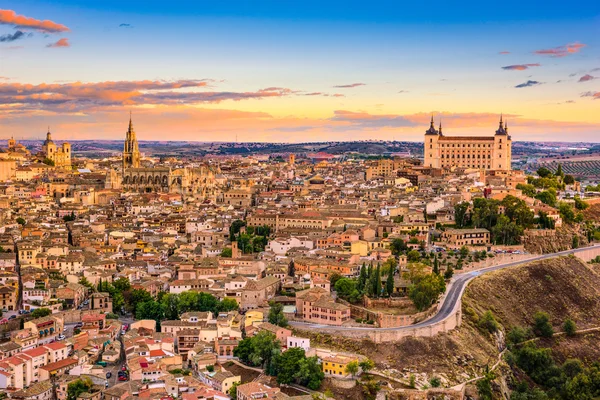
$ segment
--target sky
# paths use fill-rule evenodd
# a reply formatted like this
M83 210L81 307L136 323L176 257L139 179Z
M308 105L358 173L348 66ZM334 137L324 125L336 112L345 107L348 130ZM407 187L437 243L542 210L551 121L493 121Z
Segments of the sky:
M507 0L500 2L433 0L426 2L383 1L245 0L214 1L86 0L3 0L0 5L0 140L11 136L22 139L43 138L49 126L55 140L124 139L131 111L138 140L302 142L345 140L422 140L432 115L447 135L492 135L502 112L514 140L600 142L600 2L596 0L570 1Z

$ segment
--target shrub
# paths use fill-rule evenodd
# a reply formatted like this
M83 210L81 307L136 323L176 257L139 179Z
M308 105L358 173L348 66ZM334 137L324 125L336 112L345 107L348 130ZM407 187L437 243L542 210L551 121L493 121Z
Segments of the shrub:
M577 329L576 325L574 321L570 319L566 319L563 325L563 329L566 335L571 337L575 335L577 330Z
M493 313L489 310L484 313L480 319L478 324L479 328L483 330L487 330L490 333L494 333L498 331L499 329L499 325L497 321L495 319Z
M429 383L432 388L437 388L441 386L441 380L439 377L435 376L429 380Z
M553 328L550 322L548 313L542 312L537 312L534 316L534 321L533 330L536 335L542 337L548 337L546 338L552 337L554 333Z

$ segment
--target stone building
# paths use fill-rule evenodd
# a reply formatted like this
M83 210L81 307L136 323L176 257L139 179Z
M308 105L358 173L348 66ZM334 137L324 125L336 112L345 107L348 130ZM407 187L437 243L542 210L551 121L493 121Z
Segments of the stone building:
M432 116L430 127L425 133L424 140L424 166L435 168L449 168L453 167L474 168L488 170L511 170L511 148L512 140L508 132L507 124L500 118L499 127L494 136L443 136L441 122L438 130L435 129Z
M62 143L60 147L56 145L53 141L51 137L51 133L49 129L46 135L46 139L43 143L42 148L42 153L44 157L52 161L55 167L60 168L71 168L71 147L70 143L66 142Z

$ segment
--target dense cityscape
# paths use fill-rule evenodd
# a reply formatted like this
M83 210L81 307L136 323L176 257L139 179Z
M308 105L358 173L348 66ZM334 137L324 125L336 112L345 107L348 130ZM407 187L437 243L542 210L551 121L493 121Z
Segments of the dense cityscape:
M0 400L600 400L600 101L599 2L584 0L571 4L556 1L446 2L236 0L159 2L155 0L5 0L0 9Z

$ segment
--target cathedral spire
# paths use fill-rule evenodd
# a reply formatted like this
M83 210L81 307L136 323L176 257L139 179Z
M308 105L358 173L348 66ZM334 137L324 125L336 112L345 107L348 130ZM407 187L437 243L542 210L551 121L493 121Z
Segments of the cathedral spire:
M442 123L440 118L439 129L439 135L442 135Z
M434 129L434 117L432 113L431 117L430 128Z

